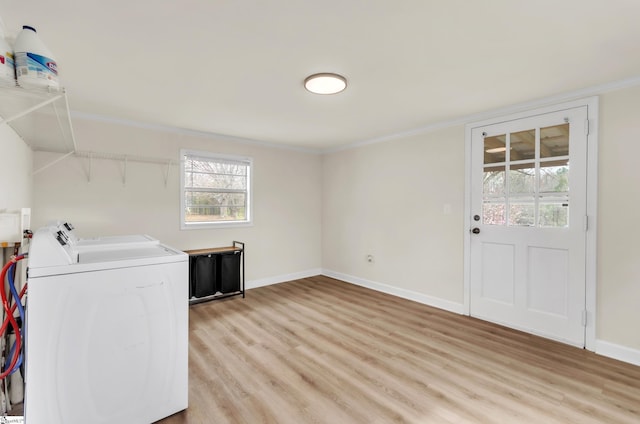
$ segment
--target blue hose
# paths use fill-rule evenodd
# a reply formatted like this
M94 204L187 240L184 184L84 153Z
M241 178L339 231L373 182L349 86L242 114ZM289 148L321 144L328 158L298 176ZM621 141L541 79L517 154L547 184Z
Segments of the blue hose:
M8 274L9 288L13 296L16 303L20 318L23 326L25 322L25 312L23 307L17 290L14 283L14 276L16 264L14 262L9 268L7 274ZM16 346L16 342L15 341L10 350L5 368L11 364L11 359L14 355ZM20 352L19 358L14 367L9 374L10 375L19 369L22 364L23 358L22 352ZM22 330L19 330L21 335L23 334Z

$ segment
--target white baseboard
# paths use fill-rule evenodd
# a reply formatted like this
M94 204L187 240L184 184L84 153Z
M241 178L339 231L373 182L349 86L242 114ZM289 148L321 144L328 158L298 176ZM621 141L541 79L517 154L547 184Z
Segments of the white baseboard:
M322 269L322 274L327 276L360 286L399 297L458 314L464 314L464 305L462 304L430 296L413 291L392 286L333 271L326 269Z
M640 366L640 350L635 349L601 340L596 340L596 348L595 352L600 355L615 359L635 365Z
M309 270L293 273L270 277L261 279L246 281L245 284L245 289L249 290L254 288L276 284L288 281L316 276L322 274L322 270L319 268Z

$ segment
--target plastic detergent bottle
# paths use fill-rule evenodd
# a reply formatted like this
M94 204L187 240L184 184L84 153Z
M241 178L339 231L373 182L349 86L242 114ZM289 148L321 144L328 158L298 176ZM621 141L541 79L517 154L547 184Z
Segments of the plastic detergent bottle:
M40 39L34 28L25 25L17 38L14 46L16 75L18 84L22 87L27 88L44 88L59 89L59 83L57 65L52 53L44 44Z
M0 19L0 85L5 86L15 86L16 83L15 76L14 59L13 50L5 39L3 22Z

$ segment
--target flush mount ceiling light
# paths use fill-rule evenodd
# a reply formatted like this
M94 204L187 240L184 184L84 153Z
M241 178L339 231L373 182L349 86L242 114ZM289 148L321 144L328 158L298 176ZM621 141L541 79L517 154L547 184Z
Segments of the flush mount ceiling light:
M346 80L347 79L340 75L332 73L319 73L307 77L304 81L305 88L309 91L316 94L335 94L344 90L347 84Z

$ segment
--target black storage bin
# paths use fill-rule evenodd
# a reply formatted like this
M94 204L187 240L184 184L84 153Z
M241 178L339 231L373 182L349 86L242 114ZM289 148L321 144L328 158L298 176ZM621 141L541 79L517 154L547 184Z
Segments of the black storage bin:
M230 293L240 291L240 267L241 251L234 251L232 252L226 252L218 255L219 264L218 264L220 272L219 279L220 284L219 289L222 293Z
M237 295L245 297L244 282L244 242L234 241L232 246L203 249L185 250L189 257L189 305Z
M218 290L217 267L216 269L217 263L216 255L204 255L200 256L192 256L189 258L190 262L190 297L203 297L215 294Z

